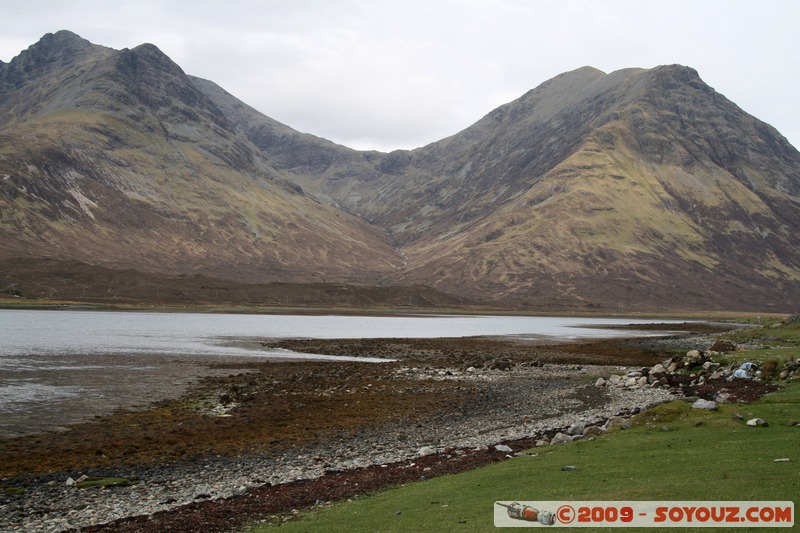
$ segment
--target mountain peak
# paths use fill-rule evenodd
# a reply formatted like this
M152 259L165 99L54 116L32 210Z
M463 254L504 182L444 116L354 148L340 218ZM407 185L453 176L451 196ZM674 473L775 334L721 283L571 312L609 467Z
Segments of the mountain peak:
M37 58L46 59L57 59L66 58L85 51L95 46L91 42L68 30L61 30L54 33L47 33L37 42L20 55L20 57L25 54L34 54Z

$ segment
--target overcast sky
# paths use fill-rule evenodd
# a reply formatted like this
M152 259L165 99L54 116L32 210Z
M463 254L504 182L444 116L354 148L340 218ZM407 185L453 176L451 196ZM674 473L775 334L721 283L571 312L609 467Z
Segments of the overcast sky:
M800 0L224 0L113 1L107 0L1 0L0 5L0 60L7 62L47 33L67 28L94 43L119 49L154 43L189 74L212 80L259 111L292 127L354 148L384 150L418 147L461 131L499 105L514 99L557 74L588 65L610 72L616 69L678 63L695 68L705 82L755 116L771 124L800 149Z

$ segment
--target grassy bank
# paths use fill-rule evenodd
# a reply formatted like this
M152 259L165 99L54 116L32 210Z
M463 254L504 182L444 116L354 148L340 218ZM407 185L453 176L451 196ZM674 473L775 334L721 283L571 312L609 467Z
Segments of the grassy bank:
M373 531L493 531L493 502L500 500L532 501L565 500L796 500L800 490L800 425L800 381L794 380L780 390L751 404L723 404L715 411L693 409L688 401L673 401L633 417L631 428L614 430L593 439L533 450L539 455L520 457L464 473L422 481L330 505L324 504L286 516L272 516L252 531ZM777 361L778 365L800 356L800 325L756 329L738 334L737 342L758 341L763 347L726 356L731 360ZM749 427L745 421L758 417L768 422L767 426ZM578 470L561 470L566 465L577 466Z
M498 464L459 474L418 482L349 501L302 512L298 517L281 526L279 531L488 531L493 529L493 501L500 500L790 500L800 494L799 446L800 427L794 425L800 417L800 383L795 383L750 405L723 405L716 411L692 409L690 403L678 401L660 406L635 417L632 428L612 431L594 439L541 449L538 456L522 456ZM263 532L279 529L274 524L283 522L283 517L277 517L254 530ZM769 423L768 427L747 427L744 421L758 416ZM578 471L562 471L561 466L578 466ZM781 458L789 458L791 462L774 462Z

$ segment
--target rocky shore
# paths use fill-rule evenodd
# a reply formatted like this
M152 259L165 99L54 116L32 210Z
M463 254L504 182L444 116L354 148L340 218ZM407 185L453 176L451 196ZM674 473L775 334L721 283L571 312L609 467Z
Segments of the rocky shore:
M226 377L208 377L179 399L160 402L143 411L122 411L63 431L0 441L0 531L59 531L82 528L88 531L198 531L237 528L259 514L279 513L394 483L408 481L499 460L561 434L580 439L587 428L600 428L614 417L627 415L687 393L686 387L642 386L597 386L598 380L654 367L681 348L706 350L714 338L702 334L664 339L614 340L542 347L509 339L385 339L353 341L263 341L295 350L379 357L392 354L397 362L377 364L345 363L242 363Z

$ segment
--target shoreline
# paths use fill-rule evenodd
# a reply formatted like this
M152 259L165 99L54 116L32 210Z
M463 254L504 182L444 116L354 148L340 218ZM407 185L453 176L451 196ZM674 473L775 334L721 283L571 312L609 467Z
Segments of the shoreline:
M4 466L1 528L55 531L107 523L133 516L177 513L200 502L242 501L251 492L290 485L304 479L325 479L326 473L357 472L378 465L397 465L462 449L459 456L502 442L531 438L579 422L590 424L674 398L663 390L620 391L593 387L595 379L626 367L660 360L667 345L697 345L701 338L689 336L663 342L660 338L619 339L554 346L538 346L486 338L329 341L279 341L280 345L303 343L317 351L326 342L328 352L382 353L386 349L399 356L397 362L365 366L360 363L251 363L223 365L227 376L207 377L178 399L163 401L137 413L120 412L60 433L0 440L0 457ZM81 490L65 484L68 477L126 477L135 485ZM509 370L491 367L510 362ZM591 359L600 359L604 364L589 365Z

